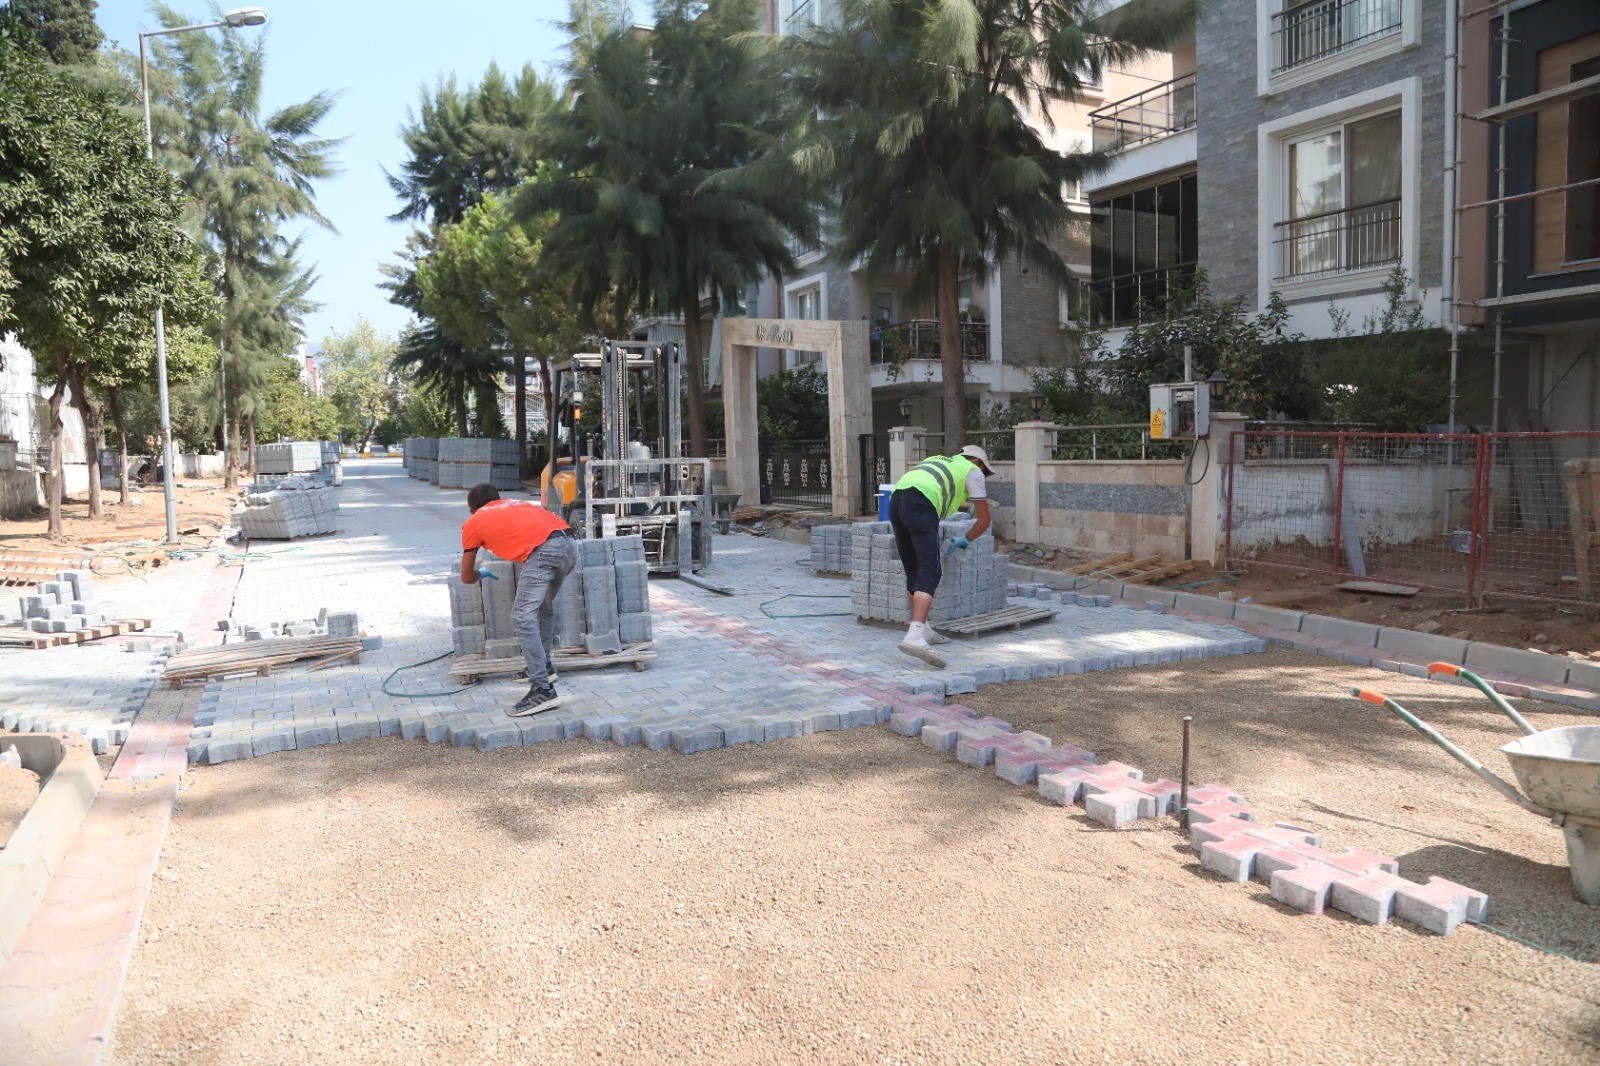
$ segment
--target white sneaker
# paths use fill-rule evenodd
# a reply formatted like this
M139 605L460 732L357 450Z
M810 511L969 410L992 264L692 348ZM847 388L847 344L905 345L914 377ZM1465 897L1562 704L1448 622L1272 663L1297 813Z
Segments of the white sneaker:
M951 642L951 638L939 632L931 625L926 625L924 631L927 645L939 645L946 644Z
M946 661L925 643L908 639L898 643L898 650L905 654L912 656L938 669L945 669Z

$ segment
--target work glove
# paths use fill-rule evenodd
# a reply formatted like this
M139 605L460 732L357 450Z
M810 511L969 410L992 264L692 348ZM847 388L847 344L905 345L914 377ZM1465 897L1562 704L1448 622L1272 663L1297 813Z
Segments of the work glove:
M953 554L956 549L967 549L971 544L963 534L955 538L947 550L947 554Z
M499 577L483 568L479 568L476 572L480 580L486 579L499 581Z

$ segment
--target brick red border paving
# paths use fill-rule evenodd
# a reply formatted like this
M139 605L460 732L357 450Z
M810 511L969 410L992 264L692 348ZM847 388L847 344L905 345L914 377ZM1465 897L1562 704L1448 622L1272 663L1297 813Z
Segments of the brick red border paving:
M159 719L140 714L46 895L0 977L0 1057L7 1066L97 1063L102 1059L181 778L187 766L187 745L197 699L174 717ZM243 572L241 566L216 566L191 616L189 631L199 644L220 642L216 621L227 618Z

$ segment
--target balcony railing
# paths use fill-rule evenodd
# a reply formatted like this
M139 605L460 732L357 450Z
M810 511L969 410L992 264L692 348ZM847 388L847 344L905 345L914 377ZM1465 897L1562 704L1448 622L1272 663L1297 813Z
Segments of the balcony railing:
M1399 32L1402 24L1401 0L1310 0L1275 14L1272 34L1276 59L1275 74L1291 70L1323 58Z
M1167 314L1174 295L1186 290L1193 282L1195 263L1187 263L1102 278L1093 278L1087 283L1091 324L1098 326L1114 326L1134 323L1145 317L1161 318Z
M1195 75L1191 73L1091 111L1090 119L1094 148L1101 149L1115 146L1132 147L1192 128L1196 125L1195 92Z
M897 364L914 359L939 360L942 352L938 320L915 319L904 322L880 326L872 330L870 347L871 361L874 365ZM960 325L962 356L967 361L990 361L988 322L964 321Z
M1276 224L1275 244L1278 251L1277 280L1307 280L1393 264L1400 260L1402 247L1401 200L1394 199L1347 209L1328 212Z

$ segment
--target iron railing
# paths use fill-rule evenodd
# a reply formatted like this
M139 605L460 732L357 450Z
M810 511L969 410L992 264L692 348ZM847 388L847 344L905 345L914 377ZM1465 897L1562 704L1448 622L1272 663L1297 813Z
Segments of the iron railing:
M1177 441L1152 441L1146 423L1123 423L1064 427L1056 431L1056 445L1050 457L1055 460L1167 460L1184 458L1184 445Z
M1281 73L1358 46L1399 32L1402 24L1401 0L1311 0L1311 2L1296 4L1274 15L1272 35L1276 60L1274 73Z
M914 359L940 359L942 351L939 334L939 319L914 319L903 322L883 325L872 330L870 350L871 362L876 365L895 364ZM988 322L965 321L959 324L963 359L970 361L990 361Z
M1094 148L1101 149L1116 146L1127 148L1189 129L1196 125L1195 91L1195 75L1191 73L1096 109L1089 115Z
M1278 250L1277 280L1316 278L1392 264L1401 260L1401 200L1397 198L1352 208L1326 212L1275 224L1275 245Z
M1174 294L1185 291L1192 282L1196 266L1193 262L1109 277L1091 279L1086 286L1090 302L1090 318L1093 325L1106 326L1136 322L1147 314L1162 318L1168 311Z

